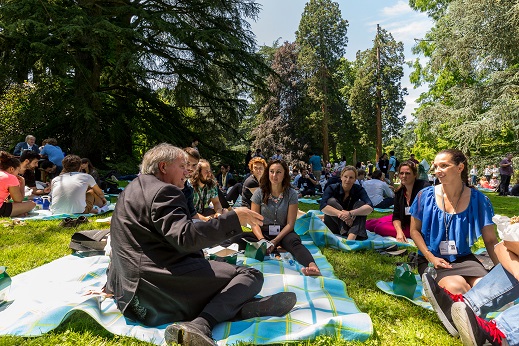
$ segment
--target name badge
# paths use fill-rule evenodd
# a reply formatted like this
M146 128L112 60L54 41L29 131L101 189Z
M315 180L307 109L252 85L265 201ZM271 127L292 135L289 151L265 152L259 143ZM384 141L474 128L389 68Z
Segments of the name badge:
M439 248L441 255L456 255L458 254L454 239L448 241L441 241L439 247Z
M411 207L407 206L409 207L405 207L405 215L411 215L410 211Z
M280 225L269 225L269 235L272 236L277 236L280 232Z

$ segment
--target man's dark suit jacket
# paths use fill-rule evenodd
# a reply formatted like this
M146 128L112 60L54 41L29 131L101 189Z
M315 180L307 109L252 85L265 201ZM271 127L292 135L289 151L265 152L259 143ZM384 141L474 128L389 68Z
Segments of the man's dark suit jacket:
M34 144L31 148L27 143L28 142L19 142L15 147L14 152L13 150L13 155L17 156L21 156L22 152L26 150L31 150L37 152L35 153L39 153L40 151L38 145Z
M167 316L158 316L152 319L150 324L160 324L168 320L177 321L184 320L196 303L196 289L211 291L206 282L212 282L210 277L202 284L193 282L198 277L207 272L208 262L203 257L202 249L218 244L225 240L242 232L237 214L232 211L208 222L192 223L185 197L180 189L175 186L163 182L153 175L141 175L129 184L120 195L112 219L110 228L112 252L106 287L108 292L113 293L119 309L127 316L133 317L129 305L139 287L152 287L157 296L140 296L151 290L139 290L139 300L159 306L169 304L165 301L169 299L172 306Z

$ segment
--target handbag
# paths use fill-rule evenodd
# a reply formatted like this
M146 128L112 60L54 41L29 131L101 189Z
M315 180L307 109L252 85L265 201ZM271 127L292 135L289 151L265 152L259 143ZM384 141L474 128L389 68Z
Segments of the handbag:
M405 263L396 266L394 275L393 286L393 290L395 294L404 296L410 299L413 299L417 284L416 278L411 268L407 263Z
M75 232L72 236L72 238L68 248L78 251L86 252L97 251L104 251L104 249L107 244L107 236L110 231L108 228L103 230L88 230Z

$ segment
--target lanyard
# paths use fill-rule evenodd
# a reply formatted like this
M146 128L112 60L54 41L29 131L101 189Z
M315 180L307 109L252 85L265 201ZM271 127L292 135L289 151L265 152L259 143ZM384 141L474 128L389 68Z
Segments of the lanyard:
M449 240L448 233L453 217L457 212L456 211L458 207L458 205L461 199L462 195L464 191L465 186L463 183L462 188L462 190L453 211L455 212L449 216L451 217L449 218L448 219L447 214L445 206L444 194L443 187L442 188L442 201L444 212L443 216L443 220L445 228L446 239L444 240L448 241Z

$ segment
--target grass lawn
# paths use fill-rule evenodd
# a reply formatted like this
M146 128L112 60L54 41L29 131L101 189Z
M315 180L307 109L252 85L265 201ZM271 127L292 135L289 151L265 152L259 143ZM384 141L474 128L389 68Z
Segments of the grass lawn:
M395 262L405 260L405 257L384 257L374 251L364 251L347 253L325 248L323 252L334 268L336 276L346 283L349 295L354 299L360 310L369 314L372 320L374 329L373 335L365 343L344 341L324 336L312 341L298 343L298 345L382 345L386 346L397 345L461 345L458 339L451 337L444 329L434 313L419 307L403 299L399 299L381 292L374 284L379 280L392 281ZM67 246L71 236L77 229L59 227L59 221L39 221L29 222L25 225L13 225L9 218L0 219L0 265L6 265L11 276L24 272L71 253ZM68 320L55 330L36 338L0 337L0 345L152 345L132 338L122 337L109 333L85 313L76 312ZM494 206L495 213L510 216L519 215L519 198L497 196L493 193L487 193ZM79 229L97 229L105 226L95 222L95 216L90 223L81 225ZM300 210L318 209L317 205L300 204ZM374 213L370 217L379 217L384 214Z

